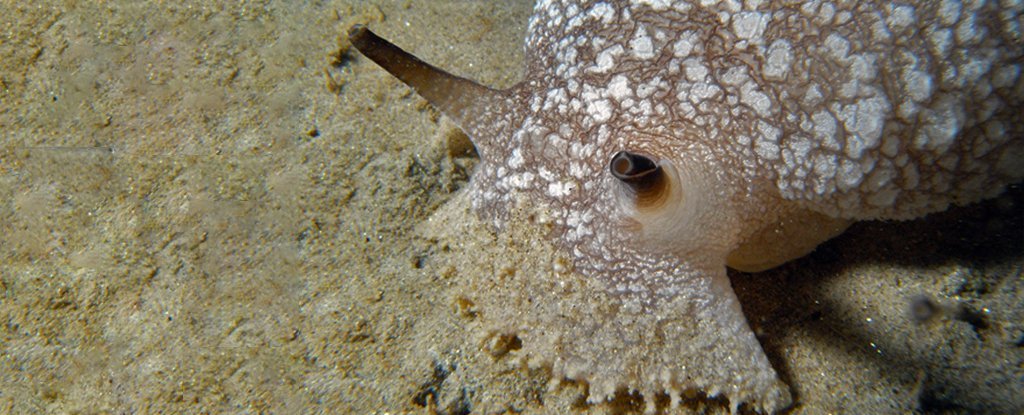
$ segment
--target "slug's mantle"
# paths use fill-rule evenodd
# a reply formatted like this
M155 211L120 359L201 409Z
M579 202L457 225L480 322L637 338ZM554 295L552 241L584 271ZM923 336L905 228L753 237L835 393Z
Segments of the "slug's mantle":
M520 291L538 296L486 299L506 304L488 315L494 331L520 337L524 359L532 365L551 365L554 377L588 382L589 402L603 402L620 390L640 391L652 413L656 395L667 392L674 407L685 390L727 396L734 412L742 402L773 413L792 401L748 326L726 275L726 265L744 271L764 270L804 255L857 220L914 218L995 195L1024 177L1024 144L1021 18L1022 4L938 2L858 2L845 5L812 1L793 8L780 2L681 2L637 0L633 1L540 1L529 24L526 79L506 90L491 89L432 67L359 26L349 32L353 45L451 117L471 138L481 158L467 190L457 200L502 234L548 239L566 265L514 279ZM542 235L521 230L525 223Z

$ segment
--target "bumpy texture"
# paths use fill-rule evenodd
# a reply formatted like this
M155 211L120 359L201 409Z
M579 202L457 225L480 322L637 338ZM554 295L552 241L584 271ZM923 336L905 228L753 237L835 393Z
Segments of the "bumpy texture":
M529 79L513 91L515 111L500 112L526 117L512 124L519 146L495 137L494 155L507 170L477 176L482 188L518 188L559 182L520 168L529 143L548 152L528 152L536 158L563 154L570 173L583 174L569 162L584 163L598 155L595 169L603 168L610 153L630 146L632 131L703 143L741 169L740 180L777 188L785 199L798 200L830 215L851 218L911 218L990 196L1024 177L1021 65L1023 60L1021 2L924 2L920 4L800 2L698 2L640 1L628 2L540 2L531 21L527 43Z
M799 256L841 231L849 220L916 217L997 194L1024 176L1024 144L1021 17L1022 2L770 2L636 0L632 1L542 1L537 4L527 38L527 78L509 90L493 91L439 72L428 76L393 63L402 59L373 57L450 115L471 137L482 159L467 193L476 214L501 230L531 223L564 254L572 274L587 281L565 296L518 297L546 292L548 276L538 275L533 286L512 291L497 316L493 330L520 335L528 360L552 365L554 375L589 382L591 403L610 399L618 389L641 391L652 411L655 394L698 390L727 395L734 410L741 401L771 411L787 406L790 399L750 331L725 274L725 264L752 270L767 268ZM632 188L609 172L609 162L620 150L643 156L657 164L664 179L656 206L643 206ZM365 52L372 48L354 41Z

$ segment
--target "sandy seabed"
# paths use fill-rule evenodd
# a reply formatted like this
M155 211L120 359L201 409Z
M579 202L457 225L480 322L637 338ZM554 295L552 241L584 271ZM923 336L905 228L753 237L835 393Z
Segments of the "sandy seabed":
M465 245L443 250L419 234L418 228L466 183L474 162L458 132L407 88L349 48L341 36L351 24L362 23L427 60L492 86L509 86L522 75L522 39L532 2L445 1L179 4L56 2L0 7L0 414L273 413L277 414L474 413L630 413L642 411L641 401L625 393L610 405L585 405L586 385L568 382L551 389L546 371L516 366L514 350L497 358L483 348L476 313L486 313L488 304L468 304L449 272L486 274L488 270L441 267L449 255L516 255L499 247ZM761 274L731 273L733 285L771 361L797 397L792 413L1021 413L1024 405L1024 191L1016 187L997 199L907 223L862 223L805 258ZM685 403L680 413L727 413L727 403L697 396ZM929 298L934 316L923 323L909 317L918 298Z

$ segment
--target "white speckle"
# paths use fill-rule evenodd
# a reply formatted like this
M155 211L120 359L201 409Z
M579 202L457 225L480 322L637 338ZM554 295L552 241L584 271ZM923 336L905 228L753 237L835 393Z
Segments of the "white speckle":
M605 2L601 2L594 5L588 12L589 16L595 19L599 19L604 24L610 24L614 20L615 14L615 10L612 6Z
M694 82L698 82L703 81L708 74L708 69L702 62L701 58L691 58L684 61L683 63L687 80Z
M761 92L756 83L751 81L743 85L740 92L741 96L741 102L753 108L760 116L765 117L770 115L771 104L771 100L765 93Z
M940 30L935 30L928 34L928 38L937 55L943 57L947 56L952 42L953 35L951 29L938 29Z
M726 72L721 78L722 83L728 85L742 85L749 79L749 75L747 73L747 68L743 66L734 66L729 68Z
M989 71L991 63L987 60L973 59L962 66L961 73L969 83L976 83L978 79Z
M821 22L826 23L830 23L835 16L835 6L831 3L823 3L818 12L818 18ZM808 3L812 4L815 2L810 2Z
M632 92L629 87L629 81L625 76L620 74L613 77L609 83L608 88L608 92L611 97L621 102L625 98L630 96Z
M913 23L915 19L914 15L915 11L912 6L902 5L894 8L888 19L887 23L892 30L899 30L908 27Z
M574 186L570 183L566 182L553 182L549 184L547 191L549 196L556 198L561 198L569 195L571 191Z
M509 183L512 187L520 189L525 189L533 186L533 179L534 175L528 171L523 173L514 175L509 178Z
M763 33L771 16L769 13L751 12L741 12L734 16L732 22L732 27L737 37L751 41L755 43L761 43Z
M847 56L851 45L847 39L836 33L832 33L825 39L825 47L828 48L832 56L837 60L844 60Z
M864 150L874 148L879 145L886 117L890 107L888 101L879 95L870 98L858 100L857 104L845 106L837 117L842 120L845 128L851 135L847 137L846 150L847 155L854 159L860 159Z
M863 177L863 172L858 164L848 159L843 159L837 172L837 186L841 191L845 192L858 186Z
M842 10L836 14L834 23L837 25L843 25L849 22L852 17L852 13L846 10Z
M907 93L912 100L916 102L922 102L930 98L933 86L931 76L924 72L916 70L912 70L908 68L903 71L902 77L907 89Z
M817 106L822 101L823 96L818 85L813 83L807 90L804 95L803 100L803 104L809 107L813 107Z
M583 179L585 175L585 171L582 167L578 162L572 162L569 166L569 174L574 177L578 179Z
M766 79L773 80L780 80L786 77L789 72L793 57L791 44L787 40L781 39L773 42L770 46L768 50L767 62L763 70L763 74Z
M820 110L811 116L814 124L813 134L816 139L821 142L823 147L834 150L839 150L840 146L835 136L836 132L837 122L831 113L824 110Z
M779 148L777 144L773 142L768 141L759 136L755 143L755 151L758 155L767 160L776 160L779 156Z
M631 53L638 58L643 59L649 59L655 57L653 43L644 26L641 25L637 30L633 38L630 42Z
M940 4L938 10L938 16L944 25L950 26L956 23L959 19L962 6L961 2L957 0L943 0Z
M522 154L521 149L517 147L518 148L514 148L509 158L507 163L511 168L515 169L519 169L523 164L524 160Z
M549 90L546 96L543 107L546 110L550 110L568 101L568 98L564 88L555 88L550 90Z
M720 88L713 84L705 83L699 83L694 85L691 89L690 94L691 99L694 99L698 101L702 101L715 96L720 92Z
M697 40L697 33L693 31L685 31L680 34L678 40L673 45L673 55L680 58L684 58L690 55L694 48Z
M602 123L607 121L611 118L612 112L612 107L608 100L604 99L590 100L587 105L587 113L598 123Z
M862 81L869 81L874 79L877 73L876 63L877 57L875 54L859 54L851 57L850 70L852 76L856 79Z
M925 124L914 141L915 146L944 152L953 142L962 128L965 116L963 108L959 106L956 99L948 96L942 96L934 107L922 112L922 120Z
M624 48L620 45L616 44L603 50L603 51L599 53L596 59L596 65L587 69L588 72L592 72L603 73L614 67L616 58L624 52Z
M762 157L769 160L776 160L779 156L779 147L778 145L781 134L781 130L770 124L761 119L756 126L760 133L757 137L755 143L755 151Z
M786 146L793 151L794 157L799 161L807 160L806 158L813 146L812 142L807 136L799 134L795 134L787 138Z
M814 163L813 167L815 180L815 191L822 194L826 189L825 184L835 176L837 169L838 163L835 155L826 153L821 153L814 157Z
M892 180L894 173L891 165L885 164L877 167L876 169L872 170L865 183L867 186L867 190L874 192L881 190L885 186Z
M778 143L780 139L781 135L781 130L775 126L763 120L759 120L757 123L757 128L760 132L763 137L771 142Z
M667 88L668 86L666 82L659 76L652 79L648 82L639 84L635 92L638 97L645 99L649 97L653 92L660 88Z

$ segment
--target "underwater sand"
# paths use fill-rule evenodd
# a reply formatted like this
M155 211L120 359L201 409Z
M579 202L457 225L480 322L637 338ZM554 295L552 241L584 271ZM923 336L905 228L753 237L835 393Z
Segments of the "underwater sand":
M164 5L75 3L0 7L0 319L0 414L269 413L279 414L472 413L636 413L643 402L625 393L611 405L586 406L586 385L568 382L550 391L545 370L524 370L515 363L515 350L496 358L484 350L475 313L486 313L488 305L460 303L460 288L442 265L453 255L517 255L495 246L473 246L474 237L452 250L439 250L417 230L466 182L474 161L455 129L414 93L338 40L351 24L362 23L427 60L493 86L514 84L522 69L522 40L532 1L510 2L432 1L221 4ZM797 403L791 413L1021 413L1024 407L1024 192L1018 187L997 199L912 222L859 224L807 257L762 274L731 273L733 286L772 363L793 390ZM679 413L724 413L729 409L723 401L694 397ZM943 309L923 323L910 317L911 304L922 295ZM456 269L466 275L487 275L487 269Z

